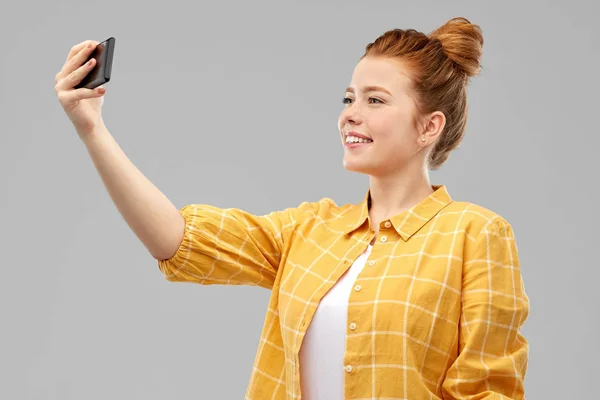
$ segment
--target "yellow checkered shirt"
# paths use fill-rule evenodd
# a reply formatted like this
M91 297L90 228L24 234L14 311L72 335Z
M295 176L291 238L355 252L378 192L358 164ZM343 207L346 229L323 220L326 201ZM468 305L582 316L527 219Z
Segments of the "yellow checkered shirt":
M519 331L529 314L529 300L524 290L515 238L510 224L498 214L472 203L453 201L444 185L433 185L434 193L410 209L380 223L380 230L365 268L358 276L348 302L348 320L354 329L347 328L344 366L346 399L523 399L528 356L528 342ZM231 285L255 285L272 290L250 381L245 398L249 400L301 399L299 352L303 339L320 300L365 250L375 235L370 226L368 192L361 203L339 206L328 198L260 216L235 208L225 209L203 204L186 205L180 211L186 221L184 239L172 259L158 261L159 268L168 281Z

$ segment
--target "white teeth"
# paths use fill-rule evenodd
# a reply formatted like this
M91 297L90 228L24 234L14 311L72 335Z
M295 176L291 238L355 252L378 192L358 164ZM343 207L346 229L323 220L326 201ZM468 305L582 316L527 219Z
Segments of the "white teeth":
M369 143L373 141L369 139L365 139L353 136L346 136L346 143Z

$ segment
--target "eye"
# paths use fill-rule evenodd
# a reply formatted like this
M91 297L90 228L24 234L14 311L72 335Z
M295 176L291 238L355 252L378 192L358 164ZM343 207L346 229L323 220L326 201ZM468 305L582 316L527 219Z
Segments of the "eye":
M353 101L351 98L347 97L343 97L343 98L342 102L345 104L349 104ZM374 104L384 104L384 102L383 101L379 99L374 97L370 97L369 100L374 100L372 101L379 102Z
M353 100L349 97L345 97L342 99L342 103L346 104L350 104ZM384 104L384 101L379 99L376 97L369 97L369 100L373 100L380 103L374 103L377 104Z

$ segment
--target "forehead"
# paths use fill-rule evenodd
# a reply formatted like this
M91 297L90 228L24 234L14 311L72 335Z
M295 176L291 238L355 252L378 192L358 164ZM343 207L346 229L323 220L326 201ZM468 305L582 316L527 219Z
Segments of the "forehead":
M381 86L386 88L391 91L403 91L409 88L410 80L406 68L401 61L389 58L380 58L366 57L359 61L354 70L352 76L352 80L350 86L356 90L360 90L365 86Z

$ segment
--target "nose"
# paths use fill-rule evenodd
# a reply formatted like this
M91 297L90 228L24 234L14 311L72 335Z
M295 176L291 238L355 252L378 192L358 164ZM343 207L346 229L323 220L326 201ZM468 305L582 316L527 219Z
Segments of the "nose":
M359 108L354 103L346 106L346 108L341 112L339 120L339 124L340 128L342 128L347 125L359 125L362 123L362 119Z

